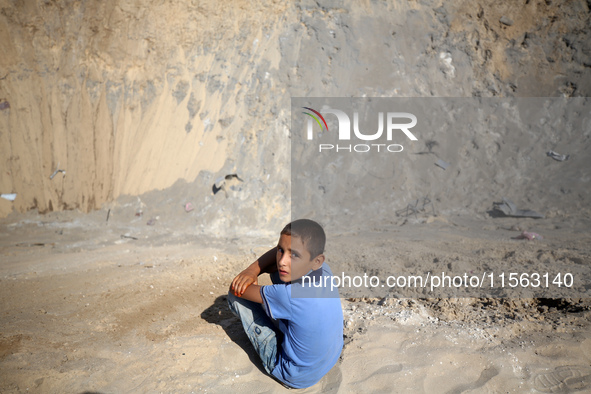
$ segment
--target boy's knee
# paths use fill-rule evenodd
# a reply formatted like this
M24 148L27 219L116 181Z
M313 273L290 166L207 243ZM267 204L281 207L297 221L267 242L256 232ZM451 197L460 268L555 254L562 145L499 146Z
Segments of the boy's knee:
M232 291L229 291L227 295L227 300L228 306L230 310L233 314L237 315L237 312L234 306L234 304L238 299L238 297L234 295Z

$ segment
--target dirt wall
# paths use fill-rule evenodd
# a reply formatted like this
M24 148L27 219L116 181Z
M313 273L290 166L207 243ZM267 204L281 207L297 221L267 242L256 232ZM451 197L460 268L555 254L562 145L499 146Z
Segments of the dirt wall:
M136 195L169 187L182 180L201 193L195 204L199 209L209 209L212 185L222 176L236 172L243 181L231 209L249 210L252 221L260 223L289 214L284 207L289 206L289 112L291 96L506 96L588 96L591 89L590 4L583 0L559 2L531 0L488 3L454 1L336 2L223 1L38 1L4 2L0 7L0 193L18 193L14 203L0 198L0 215L33 209L43 212L66 209L93 210L124 195Z

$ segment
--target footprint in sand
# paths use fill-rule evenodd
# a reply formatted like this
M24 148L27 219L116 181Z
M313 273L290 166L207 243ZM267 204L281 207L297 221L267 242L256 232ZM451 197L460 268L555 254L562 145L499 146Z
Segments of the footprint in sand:
M499 371L495 367L489 366L482 371L478 379L474 383L460 385L449 391L445 394L460 394L466 391L470 390L474 390L482 387L490 380L494 377L498 375Z
M534 379L534 388L540 392L553 393L567 393L579 391L587 389L591 387L591 368L584 366L561 366L554 369L556 370L536 375Z
M351 385L359 384L364 382L375 377L375 376L384 374L389 375L402 371L403 367L400 363L396 365L387 365L380 368L365 378L351 383Z

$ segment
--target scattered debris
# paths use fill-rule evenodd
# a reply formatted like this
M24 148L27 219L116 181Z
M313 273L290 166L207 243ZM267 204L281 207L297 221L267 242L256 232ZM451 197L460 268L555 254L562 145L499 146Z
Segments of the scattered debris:
M507 26L512 26L514 24L513 20L509 18L506 16L502 16L499 20L499 22Z
M522 231L522 232L519 236L515 237L512 237L512 239L526 239L532 241L530 240L539 239L543 239L543 237L536 233L532 232Z
M10 105L8 101L4 101L0 102L0 110L10 109Z
M452 57L450 52L442 52L439 54L439 58L442 64L440 68L443 73L448 77L453 78L455 77L455 68L452 64Z
M561 161L561 162L565 161L569 159L570 155L564 155L558 154L558 153L551 150L547 152L547 156L548 156L552 158L557 161Z
M195 209L194 208L193 204L190 202L189 202L185 204L184 208L186 212L190 212Z
M51 181L55 176L59 172L63 173L63 177L64 176L66 175L66 171L59 168L60 167L60 163L58 162L57 168L54 172L49 178Z
M396 216L402 216L407 217L413 213L417 219L417 213L426 213L426 207L431 206L433 216L435 216L434 206L432 202L427 195L425 197L417 199L413 204L408 204L407 207L396 211Z
M523 217L540 218L544 218L544 215L532 210L526 210L518 209L514 203L508 199L504 198L502 203L495 203L494 209L499 212L503 213L505 216L514 217Z
M143 208L147 207L146 206L146 204L141 200L139 196L137 198L137 205L136 214L134 214L138 217L142 217L143 215Z
M518 225L513 225L508 228L505 228L506 230L511 231L520 231L518 232L525 231Z
M17 243L16 246L21 247L25 247L42 246L40 247L48 245L53 246L56 244L54 243L43 243L37 242L39 243Z
M425 142L425 146L427 149L427 151L418 152L415 154L433 154L437 156L437 155L433 150L434 147L439 146L438 142L434 140L428 140Z
M449 166L450 164L440 159L438 159L436 163L435 161L435 165L436 165L444 170L446 170Z
M234 185L238 182L244 182L238 175L234 173L235 174L229 174L222 178L218 178L212 187L213 195L217 194L221 190L225 191L224 192L227 199L228 196L227 188L233 189Z
M0 197L9 201L14 201L16 198L17 194L15 193L11 193L7 194L1 194Z

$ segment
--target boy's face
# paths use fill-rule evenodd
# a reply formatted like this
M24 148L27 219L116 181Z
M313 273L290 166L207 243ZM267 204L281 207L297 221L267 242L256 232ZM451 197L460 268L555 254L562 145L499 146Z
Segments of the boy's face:
M309 252L303 243L300 237L281 234L277 248L277 266L280 279L284 282L290 282L298 279L309 272L311 270L315 270L321 267L324 261L324 255L321 254L312 259Z

